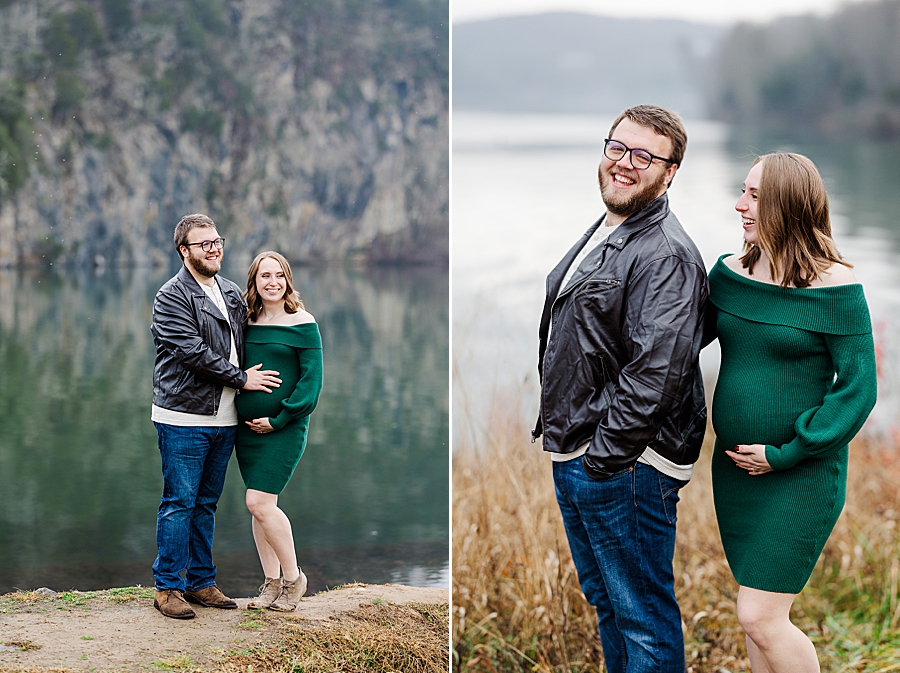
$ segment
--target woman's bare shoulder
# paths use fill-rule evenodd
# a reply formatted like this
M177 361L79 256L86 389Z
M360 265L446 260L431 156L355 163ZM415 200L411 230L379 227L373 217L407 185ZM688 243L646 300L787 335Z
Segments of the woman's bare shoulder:
M309 323L315 323L316 321L312 314L303 309L298 309L296 313L288 314L289 321L287 324L291 326Z
M746 270L743 266L739 255L735 254L731 254L723 258L723 263L731 270L744 275L748 275Z
M819 287L852 284L859 283L851 268L839 263L835 263L828 269L815 281L810 285L813 287Z

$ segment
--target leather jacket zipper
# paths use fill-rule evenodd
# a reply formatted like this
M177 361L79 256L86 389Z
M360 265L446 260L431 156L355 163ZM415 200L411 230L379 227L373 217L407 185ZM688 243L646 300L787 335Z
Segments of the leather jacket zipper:
M550 345L550 336L553 330L553 315L557 302L562 298L570 294L576 295L583 287L599 270L602 266L605 259L605 249L604 249L594 269L577 285L565 292L560 292L554 300L550 307L551 325L547 340L547 349ZM532 443L535 443L538 436L543 433L543 421L542 417L543 409L543 385L542 390L541 408L536 426L531 433L532 439ZM541 377L544 378L547 359L545 350L542 366ZM610 285L618 285L621 281L614 279L604 279L604 282ZM540 433L538 430L538 424L540 425ZM605 241L602 245L605 247Z

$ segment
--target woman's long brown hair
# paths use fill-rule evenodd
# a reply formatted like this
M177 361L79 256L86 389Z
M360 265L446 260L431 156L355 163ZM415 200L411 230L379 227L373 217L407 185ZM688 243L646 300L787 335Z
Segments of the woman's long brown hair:
M270 258L275 259L279 263L284 274L286 285L284 299L284 306L286 313L294 314L299 309L305 309L298 293L294 289L290 265L284 256L274 251L267 251L258 254L251 264L248 271L247 288L243 295L248 307L247 317L250 321L256 322L262 308L262 301L256 288L256 278L259 267L263 259Z
M783 287L806 288L836 262L851 268L849 263L843 261L832 238L828 198L821 176L812 161L800 154L779 152L760 156L753 162L763 164L758 195L757 222L758 245L744 242L744 253L740 259L743 267L752 270L761 257L761 248L768 254L771 277Z

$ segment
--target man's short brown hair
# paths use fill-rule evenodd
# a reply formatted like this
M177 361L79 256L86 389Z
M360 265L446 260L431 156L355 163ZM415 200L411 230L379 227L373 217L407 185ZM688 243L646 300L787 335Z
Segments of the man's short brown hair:
M608 137L612 137L615 130L621 121L626 118L639 125L653 129L658 134L671 139L672 149L669 159L680 167L686 149L687 141L686 131L680 118L676 113L655 105L639 105L624 110L613 123Z
M215 228L216 226L212 219L203 214L196 213L183 216L174 229L174 243L180 257L182 257L180 247L187 244L187 236L189 231L196 227L204 227Z

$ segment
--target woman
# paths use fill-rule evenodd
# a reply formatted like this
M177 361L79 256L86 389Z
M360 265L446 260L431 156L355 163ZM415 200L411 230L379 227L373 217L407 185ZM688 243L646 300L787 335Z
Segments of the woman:
M246 362L263 363L265 368L280 371L281 386L270 392L242 392L235 401L242 423L238 427L235 450L246 489L246 504L252 516L252 531L265 576L259 596L248 604L249 608L293 611L306 590L307 578L298 567L290 522L278 505L278 496L290 479L305 449L310 414L315 409L321 389L323 372L321 339L314 317L306 311L293 287L291 270L287 260L277 252L260 253L253 261L248 272L247 289L244 296L249 308L245 340Z
M712 464L715 507L726 557L739 586L737 613L746 635L751 668L756 673L808 673L820 671L815 650L809 638L789 621L790 606L808 579L844 504L849 440L858 432L874 404L876 393L875 357L870 320L863 290L831 239L828 201L820 175L808 158L788 152L760 156L749 172L736 207L744 226L744 255L721 257L710 273L710 301L723 356L713 402L713 423L717 438Z

